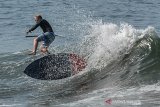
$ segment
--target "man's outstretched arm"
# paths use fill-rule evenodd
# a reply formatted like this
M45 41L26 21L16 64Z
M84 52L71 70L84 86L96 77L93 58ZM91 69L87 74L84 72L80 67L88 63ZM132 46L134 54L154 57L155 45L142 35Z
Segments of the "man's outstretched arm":
M35 24L32 28L27 31L27 34L30 32L34 31L40 24L38 23L36 24Z

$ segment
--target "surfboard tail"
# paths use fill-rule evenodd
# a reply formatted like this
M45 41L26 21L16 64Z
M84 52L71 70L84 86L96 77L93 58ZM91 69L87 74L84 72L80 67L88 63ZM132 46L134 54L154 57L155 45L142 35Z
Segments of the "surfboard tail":
M70 54L69 57L72 67L72 71L75 72L79 72L83 70L83 68L84 70L87 65L87 63L84 58L83 58L76 54Z

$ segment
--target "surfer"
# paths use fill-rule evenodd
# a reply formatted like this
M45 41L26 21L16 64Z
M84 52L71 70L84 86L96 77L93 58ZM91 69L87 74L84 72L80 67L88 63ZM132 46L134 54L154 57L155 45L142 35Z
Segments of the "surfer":
M36 23L32 28L27 31L27 34L33 31L38 27L40 26L43 31L43 33L39 35L37 36L39 37L34 38L33 45L33 49L31 53L28 54L30 55L36 55L36 52L38 45L39 42L42 42L42 46L41 44L40 49L42 53L46 53L49 54L48 49L49 45L54 41L55 37L53 30L50 24L44 19L43 19L41 15L38 15L34 17Z

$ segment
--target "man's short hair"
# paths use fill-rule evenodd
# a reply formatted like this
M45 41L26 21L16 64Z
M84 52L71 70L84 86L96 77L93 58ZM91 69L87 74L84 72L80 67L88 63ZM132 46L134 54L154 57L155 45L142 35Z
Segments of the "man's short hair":
M35 18L42 19L42 16L40 15L38 15L34 17L37 17Z

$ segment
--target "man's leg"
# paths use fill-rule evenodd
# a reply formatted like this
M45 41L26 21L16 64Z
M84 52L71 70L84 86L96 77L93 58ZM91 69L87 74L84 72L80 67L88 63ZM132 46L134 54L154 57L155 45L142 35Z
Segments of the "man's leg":
M31 53L28 55L35 55L37 50L38 44L40 42L44 40L44 36L46 35L42 34L40 35L34 39L33 45L33 49Z
M48 50L48 48L53 41L54 41L55 37L52 33L48 32L46 32L45 34L44 32L45 38L42 44L40 49L42 53L46 54L50 54Z
M40 50L43 54L44 53L48 52L48 47L43 47L41 44Z
M50 54L48 50L48 47L43 47L45 46L41 45L40 49L43 54Z
M35 55L36 53L36 52L38 45L37 36L35 39L34 37L33 45L33 49L31 53L28 55Z

